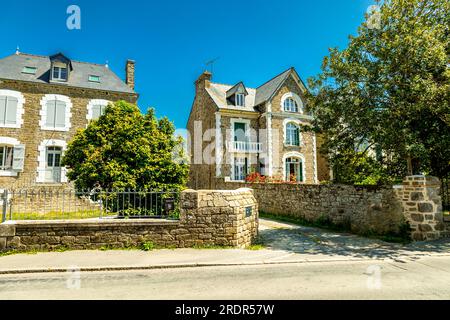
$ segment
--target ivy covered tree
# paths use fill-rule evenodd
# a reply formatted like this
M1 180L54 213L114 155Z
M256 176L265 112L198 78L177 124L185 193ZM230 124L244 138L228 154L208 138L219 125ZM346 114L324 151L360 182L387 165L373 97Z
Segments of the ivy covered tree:
M137 106L123 101L119 101L107 107L104 114L97 120L91 121L86 129L78 131L73 140L70 142L63 158L63 165L68 167L68 179L74 182L76 187L80 189L91 189L96 188L122 190L128 189L149 190L181 190L186 184L188 173L188 165L181 161L175 161L173 155L175 149L179 154L182 138L174 136L174 125L166 118L156 119L153 109L149 109L148 113L143 115Z
M450 172L450 86L449 51L450 2L446 0L385 0L378 11L368 15L367 21L359 27L357 35L350 37L348 46L345 50L330 49L330 55L324 58L321 74L308 80L311 89L310 106L315 115L314 130L325 133L326 139L324 150L329 156L332 163L338 162L340 157L353 158L353 165L377 146L383 151L383 166L388 169L385 173L395 178L414 173L425 173L445 178ZM362 152L358 152L363 144L367 145Z

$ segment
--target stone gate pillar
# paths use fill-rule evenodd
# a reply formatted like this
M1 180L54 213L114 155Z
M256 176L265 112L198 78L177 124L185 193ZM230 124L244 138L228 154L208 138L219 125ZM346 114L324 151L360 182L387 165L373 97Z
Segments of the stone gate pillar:
M446 228L443 222L443 217L442 200L440 194L440 189L441 185L438 178L429 176L415 175L417 176L409 176L404 179L402 187L398 189L398 196L402 202L403 212L412 229L412 239L416 241L429 240L439 239L442 231Z

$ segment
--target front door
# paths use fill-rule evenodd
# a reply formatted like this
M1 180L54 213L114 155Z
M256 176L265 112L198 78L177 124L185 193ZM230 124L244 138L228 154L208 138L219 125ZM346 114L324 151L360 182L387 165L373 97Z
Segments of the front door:
M46 162L47 166L46 167L46 176L45 178L46 182L53 183L60 183L61 181L61 163L62 149L63 148L59 147L49 146L51 147L47 147L46 156L47 161Z

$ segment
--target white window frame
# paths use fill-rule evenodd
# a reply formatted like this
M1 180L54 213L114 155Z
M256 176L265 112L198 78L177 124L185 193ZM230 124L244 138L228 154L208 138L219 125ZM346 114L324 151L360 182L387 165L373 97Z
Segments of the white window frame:
M300 127L296 124L292 122L287 122L285 130L286 130L285 139L285 144L286 146L299 147L301 146L300 133ZM294 130L296 131L298 136L296 138L292 136L295 135L291 132L289 131L293 131ZM298 140L298 144L293 143L295 142L293 141ZM295 128L290 128L290 127L294 127Z
M237 93L236 96L236 106L243 107L245 107L245 95L241 93ZM241 104L237 103L240 102L239 101L243 103Z
M304 112L304 105L302 99L296 94L292 92L287 92L289 93L284 94L281 99L280 110L283 112L288 113L303 114ZM297 103L298 109L298 111L297 112L291 111L286 111L284 107L284 104L287 99L291 99L293 100Z
M7 128L20 128L23 124L23 119L24 109L25 99L22 93L17 91L0 89L0 96L4 96L16 98L18 101L16 111L16 123L14 124L0 124L0 127Z
M90 100L87 106L87 113L86 118L88 121L93 120L93 107L96 105L100 105L106 107L110 102L110 101L102 99L94 99Z
M52 80L61 81L67 81L68 79L68 67L66 66L53 66L52 69ZM63 78L62 75L62 69L65 69L66 71L66 78ZM56 69L58 70L58 77L54 77Z
M14 148L15 146L20 145L20 141L14 138L8 137L0 137L0 145L1 147L6 146ZM0 170L0 176L7 177L15 177L18 175L18 171L17 171L12 168L9 170ZM13 167L14 165L14 155L13 157Z
M289 147L303 147L305 146L302 133L300 129L302 125L302 122L300 121L301 120L288 118L283 121L283 142L284 146ZM292 145L287 143L287 125L290 123L296 125L299 129L299 142L300 142L298 146L296 145Z
M63 95L51 94L47 94L42 98L40 102L41 106L41 112L40 110L41 120L38 122L42 130L53 131L59 131L66 132L70 130L71 124L70 120L72 116L71 112L73 105L69 97ZM59 128L57 127L47 126L46 122L47 118L47 103L54 100L63 102L66 104L65 113L65 127Z
M51 139L44 139L38 147L38 161L37 174L36 183L51 183L45 180L45 176L47 165L47 147L51 146L52 147L62 147L62 157L67 148L67 142L63 140ZM68 183L67 176L66 177L67 170L65 167L61 167L61 183Z
M237 179L236 180L235 173L235 166L236 162L234 161L239 158L244 159L244 165L245 163L245 157L247 160L247 174L251 173L250 172L251 167L250 164L250 160L249 156L239 155L231 155L231 164L232 162L231 169L231 181L238 182L245 182L245 176L243 180Z
M306 172L306 164L305 157L302 153L296 152L289 152L283 155L283 177L284 181L289 181L287 176L286 175L286 160L289 158L297 158L301 160L302 166L302 173L303 181L300 183L306 183L307 179Z

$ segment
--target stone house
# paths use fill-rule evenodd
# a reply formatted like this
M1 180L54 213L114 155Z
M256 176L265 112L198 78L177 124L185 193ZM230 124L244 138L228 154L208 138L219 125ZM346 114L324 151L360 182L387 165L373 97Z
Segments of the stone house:
M126 63L126 80L122 81L107 65L88 63L75 61L60 53L50 56L40 56L17 52L0 60L0 188L9 188L39 185L64 185L67 181L65 168L61 167L61 158L68 143L79 129L87 127L88 122L99 117L104 111L108 103L120 100L136 103L138 95L134 90L134 62L129 59Z
M220 183L230 181L242 181L253 171L280 181L294 181L299 183L316 184L323 180L329 179L329 170L325 160L318 151L321 138L310 132L303 132L300 128L310 125L312 118L306 107L305 95L307 88L294 68L290 68L257 88L247 88L243 82L232 85L211 82L212 73L204 72L195 82L195 97L187 125L191 164L190 179L190 187L198 189L209 189L220 188Z

